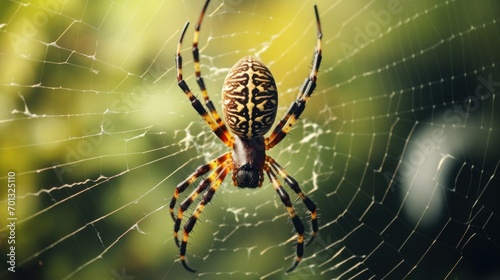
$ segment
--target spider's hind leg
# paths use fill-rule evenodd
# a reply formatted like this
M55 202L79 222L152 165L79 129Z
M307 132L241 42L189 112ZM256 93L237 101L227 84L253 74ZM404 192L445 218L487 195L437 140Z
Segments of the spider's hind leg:
M267 151L282 141L284 137L288 134L295 122L297 121L304 110L307 102L314 91L322 58L322 33L318 9L316 5L314 6L317 28L317 42L314 53L313 63L309 77L305 80L295 101L291 104L285 116L282 118L269 137L265 139L266 147Z
M209 107L210 115L206 110L196 96L194 95L183 77L183 73L182 66L183 66L181 53L183 40L187 29L189 25L189 22L185 24L178 43L176 56L175 60L176 64L178 85L191 102L191 105L210 127L220 140L225 143L228 147L232 147L233 138L220 118L215 110L215 108L212 103L208 98L208 94L205 88L199 69L199 59L195 58L196 76L200 87L206 100L207 107ZM200 23L206 8L209 1L207 1L200 17ZM197 26L197 30L195 33L199 32L199 26Z

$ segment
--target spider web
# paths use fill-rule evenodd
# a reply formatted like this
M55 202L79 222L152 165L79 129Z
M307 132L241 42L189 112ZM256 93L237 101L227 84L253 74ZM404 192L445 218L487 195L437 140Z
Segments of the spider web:
M499 192L500 136L497 92L500 88L499 54L500 36L500 12L498 1L413 1L409 0L335 1L317 0L324 31L324 55L316 90L291 134L269 153L294 177L319 208L320 235L306 250L303 261L294 273L284 274L295 258L295 236L286 211L267 179L260 190L236 189L227 178L190 235L187 260L198 272L192 276L181 267L172 234L173 223L168 214L168 203L176 185L200 165L227 151L196 113L176 84L174 58L179 33L186 19L196 23L203 1L5 1L0 13L0 148L1 278L74 279L282 279L365 279L369 278L408 279L492 279L500 276L500 223ZM202 70L210 94L220 113L220 93L223 80L233 63L246 54L258 57L270 67L278 84L280 103L278 118L283 116L309 71L315 43L313 1L212 1L200 35ZM193 28L189 29L183 50L185 76L193 91L198 95L190 52ZM309 225L309 214L299 198L294 205L305 225ZM8 180L15 178L15 199L8 195ZM14 250L15 272L8 271Z

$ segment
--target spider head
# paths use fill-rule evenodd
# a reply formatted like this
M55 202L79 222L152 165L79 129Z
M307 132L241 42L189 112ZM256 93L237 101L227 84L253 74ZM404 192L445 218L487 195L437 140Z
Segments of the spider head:
M261 182L260 177L259 170L250 164L246 164L242 166L234 173L235 178L233 178L233 180L236 184L238 187L245 188L254 188L258 187L260 182Z
M263 180L263 171L265 163L266 154L265 153L264 139L262 136L250 139L244 139L235 135L232 155L233 171L233 175L232 177L234 185L243 188L252 188L261 187Z

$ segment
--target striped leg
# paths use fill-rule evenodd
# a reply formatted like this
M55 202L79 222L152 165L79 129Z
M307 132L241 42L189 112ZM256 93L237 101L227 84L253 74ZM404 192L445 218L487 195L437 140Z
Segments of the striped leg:
M316 83L319 69L322 57L322 34L318 9L314 5L317 25L317 43L314 54L313 66L309 76L305 81L301 88L296 100L291 105L286 114L277 125L270 136L265 141L267 151L279 143L289 132L292 126L304 111L306 103L316 87Z
M284 205L285 205L294 225L295 229L297 233L298 240L297 241L297 249L296 253L297 257L295 262L291 268L287 270L287 273L293 271L297 267L301 260L303 255L304 249L304 226L296 212L293 206L289 196L287 192L283 188L281 184L278 180L276 175L272 169L267 165L265 165L265 169L269 178L272 183L274 188L280 197Z
M206 111L199 100L193 95L187 84L183 79L182 72L182 60L181 51L183 39L189 24L187 22L182 31L180 39L178 43L176 59L177 71L177 78L179 87L183 90L190 100L193 106L196 110L206 121L214 132L228 147L232 147L233 139L226 126L221 119L208 95L201 73L201 68L200 64L198 42L201 25L210 0L207 0L202 10L197 24L195 28L192 51L194 60L194 64L196 79L204 98L206 105L210 112L211 117Z
M179 248L177 233L179 229L181 221L177 218L176 218L173 210L180 193L184 192L186 188L192 184L197 178L207 173L217 167L219 167L219 172L215 171L211 175L220 173L220 166L224 164L230 157L230 153L226 153L221 156L215 159L208 163L198 167L195 172L191 174L188 178L176 186L176 188L171 200L169 208L170 214L174 222L174 237L177 245ZM186 210L189 206L192 201L195 199L197 194L203 191L202 188L207 188L202 184L207 184L205 179L198 187L180 206L178 216L182 217L182 212ZM191 202L190 202L186 202L190 200L191 198Z
M197 112L203 118L220 140L224 142L227 146L231 148L234 140L232 135L228 132L227 128L218 115L212 103L208 98L208 94L204 88L203 80L201 79L201 75L199 71L197 71L197 79L199 84L201 83L200 88L201 86L208 107L212 115L211 117L201 103L194 95L189 87L183 78L182 67L182 55L181 57L182 42L186 32L189 22L185 24L185 25L182 31L181 36L178 43L176 56L177 76L178 85L183 91L189 99L193 107ZM195 68L197 64L199 68L199 59L197 63L195 61ZM196 31L195 33L195 37L198 36ZM216 121L213 120L214 117Z
M197 272L188 266L185 259L185 256L189 234L192 230L204 208L211 200L213 196L218 189L227 174L228 175L230 164L226 163L218 167L205 181L200 184L199 193L198 190L191 195L195 197L208 186L211 186L205 193L202 199L197 206L192 216L188 220L184 226L183 236L182 241L180 247L180 259L185 269L191 272ZM185 201L187 207L191 204L194 199L190 197ZM180 214L177 219L179 220L182 218ZM201 186L203 183L203 187Z
M199 34L202 22L208 6L210 0L207 0L200 15L198 22L195 28L192 51L194 62L194 66L196 79L205 101L205 103L211 114L213 118L216 122L218 126L226 135L230 135L226 126L221 119L209 97L204 81L201 75L201 68L199 52L198 44L199 40Z
M278 173L288 185L302 200L310 212L311 215L312 235L308 242L307 242L306 246L310 244L314 240L317 235L318 231L318 227L316 207L315 203L305 194L301 190L297 181L287 173L285 169L277 163L274 159L267 155L266 161L274 170L274 171Z

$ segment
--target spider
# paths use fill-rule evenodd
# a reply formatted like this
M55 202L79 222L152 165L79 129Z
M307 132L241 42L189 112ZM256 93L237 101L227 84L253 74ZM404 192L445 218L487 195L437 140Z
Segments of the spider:
M274 123L277 111L278 95L275 81L269 69L260 61L252 57L243 57L230 70L225 79L222 92L223 113L227 126L221 119L208 95L201 72L198 43L201 24L210 1L206 0L195 28L192 50L196 80L203 96L207 110L193 93L183 78L181 49L184 36L190 22L185 23L177 46L176 61L178 85L190 100L193 107L205 121L220 140L231 150L198 168L176 187L169 206L170 215L174 221L174 237L176 244L180 249L180 260L185 269L191 272L197 272L187 265L186 256L188 237L204 208L209 203L228 173L232 170L232 181L235 186L242 188L260 188L264 180L264 171L288 211L297 234L296 260L286 273L293 271L298 265L302 258L304 250L304 226L294 208L289 196L278 179L278 175L301 199L311 214L312 235L306 246L313 241L318 231L316 205L300 188L296 180L289 175L286 170L265 152L282 141L301 114L315 87L322 56L322 34L318 9L314 6L317 30L317 40L311 72L304 82L296 99L272 132L269 137L263 138ZM209 176L200 182L198 186L180 205L176 216L173 211L179 196L199 177L210 172ZM178 236L184 212L188 209L197 196L204 192L203 197L192 214L184 225L182 239L180 243Z

